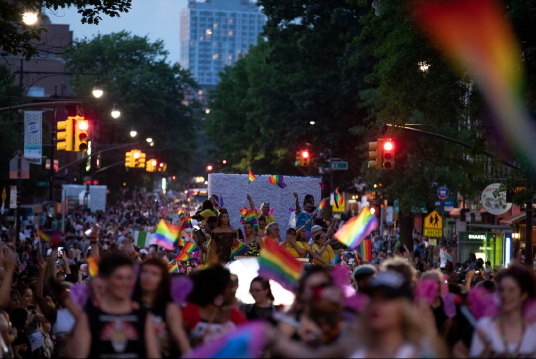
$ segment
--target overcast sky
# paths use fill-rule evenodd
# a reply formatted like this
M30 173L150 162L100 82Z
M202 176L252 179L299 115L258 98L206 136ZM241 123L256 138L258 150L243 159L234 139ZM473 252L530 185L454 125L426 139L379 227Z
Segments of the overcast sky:
M167 60L171 62L178 62L180 54L179 32L180 26L180 10L187 6L187 0L133 0L131 10L127 13L122 13L120 18L104 16L99 25L90 25L81 23L81 15L77 13L77 8L61 9L56 12L47 11L53 24L69 24L75 38L83 39L84 37L91 38L98 33L107 34L124 30L128 31L135 35L143 36L147 35L152 43L158 39L164 40L165 49L171 52Z

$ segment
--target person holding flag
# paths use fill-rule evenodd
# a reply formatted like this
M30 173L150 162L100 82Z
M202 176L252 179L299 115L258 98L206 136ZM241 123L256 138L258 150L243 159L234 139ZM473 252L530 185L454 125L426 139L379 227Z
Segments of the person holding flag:
M251 209L255 209L257 218L263 216L266 220L266 224L268 224L276 222L276 220L274 216L270 215L270 203L264 202L266 203L262 203L260 210L260 212L256 210L256 208L252 199L250 195L248 193L247 195L247 200L249 201L250 207Z

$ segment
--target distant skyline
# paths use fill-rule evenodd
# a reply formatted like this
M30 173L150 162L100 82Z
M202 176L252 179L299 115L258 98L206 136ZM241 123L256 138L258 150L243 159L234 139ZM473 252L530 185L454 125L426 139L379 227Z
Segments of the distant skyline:
M98 25L81 24L81 15L77 13L77 9L73 7L66 9L60 9L55 12L48 10L46 12L53 24L69 24L72 31L74 39L90 39L99 33L103 35L118 32L124 30L139 36L147 36L152 43L159 39L164 41L164 48L169 52L168 61L172 63L179 62L180 56L180 10L187 7L187 0L133 0L131 10L127 13L122 13L120 17L116 17L102 16L102 19Z

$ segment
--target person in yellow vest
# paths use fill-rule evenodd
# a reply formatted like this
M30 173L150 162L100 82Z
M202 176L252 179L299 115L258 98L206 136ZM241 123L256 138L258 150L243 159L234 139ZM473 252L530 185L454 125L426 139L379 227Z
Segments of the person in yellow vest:
M327 239L327 234L321 230L317 231L313 237L314 243L311 249L322 258L325 263L331 264L335 257L334 252ZM325 265L317 260L313 258L313 264L318 265Z

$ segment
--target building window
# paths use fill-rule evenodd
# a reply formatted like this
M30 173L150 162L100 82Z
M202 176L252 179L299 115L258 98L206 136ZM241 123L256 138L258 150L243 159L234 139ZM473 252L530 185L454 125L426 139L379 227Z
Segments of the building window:
M199 39L201 40L199 41L203 41L204 39L204 38L202 35Z
M218 24L216 22L213 26L214 29L218 28Z
M230 23L232 24L234 20L232 19L230 19L229 22Z
M234 32L233 31L229 31L228 34L229 36L233 36L234 34Z
M218 59L219 55L218 54L214 54L212 58L215 60L216 59Z
M212 30L208 29L207 28L205 32L207 35L211 35L212 34Z

